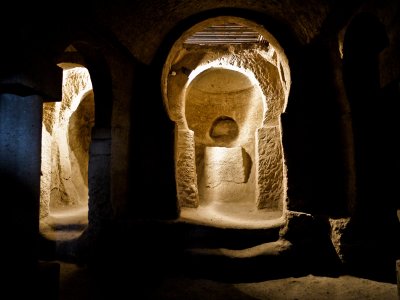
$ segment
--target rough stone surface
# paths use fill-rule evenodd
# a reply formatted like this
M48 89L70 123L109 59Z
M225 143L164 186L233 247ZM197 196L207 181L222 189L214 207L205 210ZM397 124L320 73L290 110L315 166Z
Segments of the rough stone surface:
M389 192L385 179L396 181L392 176L379 176L369 184L357 180L365 173L358 168L360 155L354 149L365 149L353 134L357 129L354 111L347 109L350 84L340 92L336 89L345 74L336 42L340 30L362 11L369 12L381 22L389 38L389 44L376 59L376 64L370 70L381 77L373 82L380 86L383 98L374 100L373 118L365 118L384 135L366 133L367 137L378 137L382 155L372 155L364 167L390 160L391 173L396 173L397 147L387 147L386 140L396 140L396 118L400 69L399 26L399 0L346 1L314 0L251 1L247 0L196 1L192 0L83 1L75 0L61 9L54 3L49 6L35 2L21 1L8 2L12 8L0 20L4 42L1 52L1 112L0 119L1 171L6 166L32 187L37 197L40 166L40 97L53 95L52 91L61 90L59 77L51 77L50 65L56 68L55 60L71 39L77 38L75 46L80 46L90 69L103 96L96 107L111 112L111 101L114 118L112 122L103 122L112 128L113 138L93 142L93 187L91 197L99 196L93 221L102 216L110 200L108 188L111 183L114 191L141 190L139 184L145 182L145 193L148 187L157 186L164 194L160 201L152 197L140 207L146 216L154 217L154 208L158 207L164 217L163 199L173 198L165 207L176 205L174 197L169 197L168 187L174 190L170 127L164 125L165 117L158 91L160 85L158 73L173 41L194 23L222 13L233 13L257 21L274 35L284 48L290 61L293 83L290 101L281 132L284 137L285 154L289 168L289 185L291 208L299 211L299 216L289 212L285 236L294 241L296 260L302 261L302 239L322 236L330 247L329 232L333 243L342 248L343 234L349 244L357 243L350 253L358 267L369 269L375 257L385 258L393 254L392 239L399 234L396 226L384 225L398 202L396 188ZM260 84L264 98L262 120L264 128L279 126L280 116L285 109L291 79L282 51L241 49L255 54L240 61L239 47L225 47L212 54L210 50L180 49L167 64L167 77L176 79L168 82L168 112L179 130L188 130L185 115L185 87L195 66L212 62L249 71ZM149 287L154 287L154 272L147 266L160 256L159 246L176 240L154 235L147 224L139 229L145 239L129 234L125 223L119 228L107 228L100 244L95 245L101 280L114 293L112 282L117 282L116 287L132 287L132 281L116 277L123 270L142 272L136 263L138 256L151 277ZM260 293L235 292L221 299L247 297L287 297L287 289L292 289L294 297L305 290L300 282L287 282L273 295L262 287ZM318 300L328 296L344 299L341 285L331 289L320 288L322 281L314 281L317 293L313 297ZM363 287L348 294L353 299L365 298L388 299L393 297L368 295L372 283L363 281ZM67 164L58 164L54 176L65 188L68 184L65 178L74 174ZM5 201L6 205L19 206L26 209L12 217L13 224L26 221L22 213L36 213L20 201ZM257 156L259 139L241 146L251 155L258 169L260 160ZM115 194L115 202L144 203L127 193ZM62 160L68 155L65 139L51 152ZM333 216L347 217L353 215L348 234L343 233L347 220L331 220L332 233L327 220ZM196 150L196 166L202 166L201 152L205 145L191 143ZM368 46L374 47L378 44L369 31L363 30ZM44 123L46 139L55 131L54 123ZM30 247L19 247L21 255L15 255L15 262L25 258ZM369 189L384 193L379 202L369 193ZM125 68L112 63L122 58L131 63ZM17 236L19 227L8 226L6 231ZM254 270L265 271L271 266L267 263L265 268L258 264ZM186 283L182 298L192 294ZM124 75L128 69L134 70L136 78ZM361 79L361 92L371 90ZM393 126L382 126L382 118L390 120ZM144 180L136 182L133 174L144 175ZM254 207L237 205L237 211L250 209ZM203 295L206 285L201 281L198 289ZM13 97L13 93L28 93L27 97ZM171 287L172 295L179 290L180 284ZM314 224L314 235L307 234ZM19 234L16 240L27 243ZM366 189L365 198L357 196ZM4 245L16 246L5 239ZM34 85L27 83L25 78L34 81ZM131 250L123 247L132 242ZM348 187L348 196L341 192ZM140 123L135 117L143 115ZM333 281L324 282L327 288ZM285 257L277 257L289 263ZM216 295L220 291L215 284ZM395 271L390 264L389 272Z
M345 230L346 230L350 220L350 218L342 218L336 219L330 218L329 221L331 228L331 239L339 258L343 261L345 261L345 256L343 252L342 245L342 237Z
M210 146L241 146L254 139L254 133L257 127L261 126L263 115L263 106L262 95L260 89L252 85L244 75L238 72L220 68L215 68L204 72L193 80L187 93L185 107L185 115L190 129L194 131L196 143L201 143ZM225 142L214 139L210 136L210 131L213 127L214 121L222 117L226 117L230 118L237 124L238 130L237 138L230 139ZM203 81L207 81L212 87L215 81L223 83L223 82L238 81L237 76L246 84L234 85L239 90L229 90L225 89L213 91L209 88L203 87Z
M94 123L94 99L89 73L83 68L64 70L63 91L63 97L62 102L45 104L43 108L42 160L41 195L41 217L46 217L51 211L78 205L86 205L88 200L88 157L91 129Z
M244 183L248 180L249 170L245 168L248 164L245 161L247 156L243 154L244 149L240 147L229 148L223 147L206 147L205 152L205 169L206 185L208 188L212 188L224 182L233 182L239 184Z
M281 133L278 127L265 127L258 129L257 134L257 149L258 153L257 172L257 182L258 186L257 195L258 208L282 209L283 202L286 192L284 189L285 186L284 181L284 170L281 140Z
M209 47L179 44L171 52L167 64L170 68L165 78L164 100L170 117L177 125L178 129L187 128L193 130L196 152L196 164L197 186L200 202L220 201L251 202L260 209L282 210L286 187L280 127L280 116L285 109L291 81L286 59L278 44L271 38L271 44L250 46L244 45L225 45ZM205 150L209 147L241 147L248 156L249 166L248 170L253 170L244 184L238 185L242 180L241 160L216 163L215 158L207 162ZM231 120L229 124L224 124L219 127L215 126L217 120ZM263 134L256 134L257 130L265 130ZM226 166L230 164L235 171L229 170ZM257 170L251 169L251 164L257 166ZM231 178L229 174L235 174L235 178ZM218 168L210 167L219 164Z
M198 196L197 182L197 178L195 164L195 156L194 139L194 135L192 131L180 130L178 132L176 152L176 177L178 196L181 206L193 207L197 207L199 203Z
M181 102L185 100L182 91L189 79L188 75L199 66L220 67L218 68L233 67L246 73L246 76L253 77L258 83L264 95L265 106L268 110L267 115L264 108L265 122L268 123L275 122L285 108L291 82L290 73L285 63L285 57L281 55L277 56L277 50L271 46L266 48L265 46L228 46L220 46L211 48L194 46L182 46L175 55L171 54L171 68L174 73L168 77L168 85L166 101L171 120L178 120L183 106ZM244 84L249 79L245 79L240 83L241 89L231 89L229 92L244 90L252 85L248 83ZM208 89L199 89L209 92L212 87L208 85ZM221 84L228 82L224 79ZM228 92L226 89L219 92ZM219 86L214 83L214 87Z
M51 136L48 130L47 131L47 126L42 126L42 141L41 164L41 169L40 192L40 219L44 218L48 216L50 212L51 185L51 172L48 171L51 170L52 157ZM44 103L44 107L43 111L46 111L45 106L51 103ZM47 117L42 121L50 119ZM43 121L43 125L46 123Z

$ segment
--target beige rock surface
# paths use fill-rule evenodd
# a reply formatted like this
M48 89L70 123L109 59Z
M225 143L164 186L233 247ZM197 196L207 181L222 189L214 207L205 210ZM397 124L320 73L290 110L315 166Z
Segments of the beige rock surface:
M292 277L256 282L240 282L230 283L198 278L175 277L167 278L162 281L149 287L146 300L206 300L255 300L320 300L324 299L351 300L398 300L396 284L376 281L347 275L331 277L308 275L301 277ZM95 284L87 269L73 264L61 263L60 292L60 300L71 300L96 299Z

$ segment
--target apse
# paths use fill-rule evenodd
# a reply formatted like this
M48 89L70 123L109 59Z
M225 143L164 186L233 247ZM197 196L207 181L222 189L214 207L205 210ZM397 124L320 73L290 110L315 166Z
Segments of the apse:
M185 32L172 48L164 66L162 84L165 106L170 117L176 124L175 160L176 182L181 219L210 225L252 228L259 228L273 226L282 221L286 204L286 192L287 180L280 117L285 109L290 86L290 74L287 60L282 49L274 38L265 29L250 21L235 17L218 17L201 22Z

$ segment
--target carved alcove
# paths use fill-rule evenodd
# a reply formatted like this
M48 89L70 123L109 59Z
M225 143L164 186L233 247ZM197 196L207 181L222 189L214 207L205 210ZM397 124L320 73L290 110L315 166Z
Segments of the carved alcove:
M287 179L282 144L282 134L280 118L286 107L290 84L290 74L286 56L274 37L258 24L242 18L222 16L203 21L186 31L175 43L171 50L164 67L162 81L165 106L170 118L176 125L175 163L176 169L176 180L181 219L207 224L248 228L256 228L274 226L284 221Z
M67 240L77 238L86 228L88 224L88 211L89 185L88 180L89 150L91 143L91 135L95 120L94 105L94 96L91 79L88 69L77 63L62 62L57 65L63 69L62 98L60 102L48 102L43 105L42 144L41 167L40 220L41 233L49 239L58 240ZM71 46L66 49L66 53L77 53L75 48Z

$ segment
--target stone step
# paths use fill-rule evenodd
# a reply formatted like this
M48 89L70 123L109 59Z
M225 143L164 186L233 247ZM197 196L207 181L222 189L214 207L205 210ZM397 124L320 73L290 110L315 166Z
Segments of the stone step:
M178 224L183 233L183 246L186 248L224 248L236 250L252 247L269 242L273 242L279 240L279 233L281 226L278 225L273 227L268 228L250 229L232 228L218 227L182 222Z
M252 247L240 249L212 248L194 248L186 249L184 256L180 262L181 272L187 275L195 277L211 278L217 280L234 281L251 280L279 278L288 274L292 276L300 272L304 272L304 268L297 267L301 262L294 260L290 253L292 244L284 239L271 242L264 243Z

